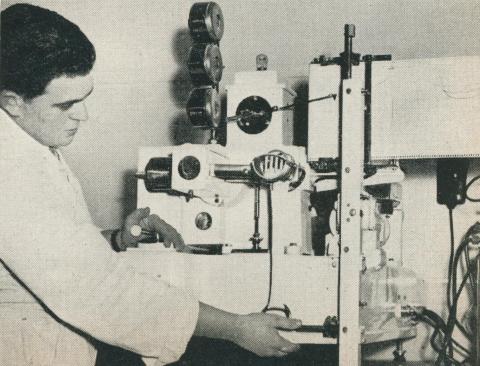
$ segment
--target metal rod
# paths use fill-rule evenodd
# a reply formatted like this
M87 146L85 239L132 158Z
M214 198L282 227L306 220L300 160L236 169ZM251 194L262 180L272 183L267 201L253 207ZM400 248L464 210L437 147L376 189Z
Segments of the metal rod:
M343 55L342 75L342 79L351 79L352 75L353 41L353 37L355 37L355 26L352 24L346 24L344 28L344 51Z
M253 247L253 250L259 250L261 246L259 246L262 239L260 236L259 228L260 210L260 185L256 185L255 187L254 206L254 232L251 238L250 239L252 243Z
M364 136L365 140L364 157L364 163L369 165L371 157L371 113L372 91L372 65L373 57L370 55L364 57L365 63L365 89L364 93L365 99L365 108L364 117L365 125Z
M480 255L477 255L476 260L476 286L475 306L476 314L475 312L476 329L474 350L474 354L475 360L474 365L480 365L480 287L479 289L480 281Z
M251 175L251 170L250 165L246 165L224 164L215 164L214 169L214 173L215 177L222 179L228 180L245 179L249 179Z
M325 96L307 100L306 102L307 104L313 102L320 101L332 98L334 100L336 100L337 94L333 93L331 93ZM286 110L294 108L299 104L297 103L293 103L291 104L285 105L280 107L276 106L271 107L271 112L274 112ZM237 115L233 116L227 117L227 122L236 122L243 116Z

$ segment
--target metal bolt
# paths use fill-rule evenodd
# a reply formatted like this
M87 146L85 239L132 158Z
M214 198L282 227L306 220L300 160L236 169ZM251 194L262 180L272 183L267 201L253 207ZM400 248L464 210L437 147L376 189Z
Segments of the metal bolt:
M348 167L345 168L345 173L350 173L350 168Z
M345 247L344 248L344 252L347 253L349 252L349 247L347 246Z
M343 333L347 333L348 331L348 327L343 327L342 329Z
M350 94L352 90L349 88L347 88L346 91L347 94Z
M353 24L345 24L344 29L344 35L350 37L355 37L355 25Z
M350 209L349 214L350 212L350 216L352 216L352 217L356 215L356 210L354 209Z
M349 222L350 222L350 218L347 218L346 221Z

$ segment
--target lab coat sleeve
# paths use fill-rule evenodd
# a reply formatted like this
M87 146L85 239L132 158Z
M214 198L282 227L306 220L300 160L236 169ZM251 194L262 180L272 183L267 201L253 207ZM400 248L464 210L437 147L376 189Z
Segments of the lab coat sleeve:
M56 193L42 170L31 164L29 170L19 165L18 160L0 159L0 191L0 257L6 266L58 317L75 328L101 341L128 349L145 356L158 358L160 362L167 363L177 360L184 351L196 325L198 314L198 302L182 290L172 287L156 278L139 273L119 260L117 253L113 252L96 227L89 223L78 225L69 217L49 204L49 198Z

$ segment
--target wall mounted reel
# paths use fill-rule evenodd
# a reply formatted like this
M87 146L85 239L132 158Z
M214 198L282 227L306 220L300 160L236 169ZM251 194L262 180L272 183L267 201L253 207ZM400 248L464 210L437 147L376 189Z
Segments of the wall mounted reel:
M191 79L196 88L191 91L187 105L187 115L191 123L194 127L205 128L209 128L211 132L210 143L217 143L216 134L221 122L221 103L219 93L219 83L222 77L223 69L224 68L221 53L219 47L219 42L223 36L224 28L224 21L222 12L220 6L214 2L201 2L193 4L190 10L188 22L191 36L194 43L190 50L188 61L188 68Z
M221 81L223 70L223 65L221 53L218 46L210 43L211 44L194 44L190 50L188 62L188 67L191 78L195 85L216 85Z
M200 43L206 43L219 42L223 36L224 28L224 21L222 12L220 6L214 2L199 2L201 3L196 3L191 7L188 22L191 36L194 41Z
M199 128L218 128L221 120L221 101L216 89L209 87L201 87L192 90L187 103L187 114L190 121L193 126Z

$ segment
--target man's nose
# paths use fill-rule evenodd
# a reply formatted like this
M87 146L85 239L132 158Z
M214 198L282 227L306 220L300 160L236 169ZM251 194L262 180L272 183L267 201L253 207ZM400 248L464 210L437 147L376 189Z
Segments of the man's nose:
M84 102L79 102L81 103L76 103L71 109L69 117L72 119L79 121L84 121L88 120L88 113L87 108Z

